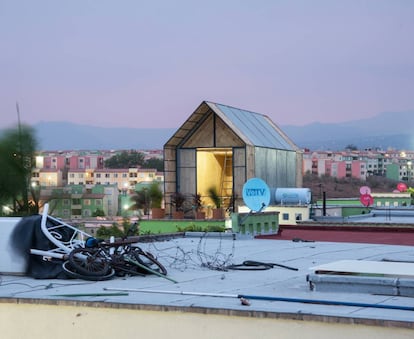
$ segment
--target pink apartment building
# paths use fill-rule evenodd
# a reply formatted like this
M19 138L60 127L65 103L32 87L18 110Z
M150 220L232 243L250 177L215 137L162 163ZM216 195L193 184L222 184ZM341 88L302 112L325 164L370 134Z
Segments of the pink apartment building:
M68 166L70 170L77 169L100 169L104 168L104 160L103 156L90 155L80 156L78 155L74 155L67 158Z
M67 154L61 154L58 152L52 152L42 155L38 155L36 158L36 168L55 169L63 170L66 169L74 170L77 169L102 169L104 166L104 156L102 155L92 154L82 155L66 153Z
M63 170L66 166L66 156L52 155L51 156L37 157L39 158L43 158L43 161L40 161L39 166L40 164L40 168L49 169L54 169Z
M303 158L303 174L309 172L315 175L327 175L338 178L352 177L365 180L367 176L367 160L362 160L355 154L350 155L343 152L328 152L324 151L322 152L316 152L306 154L306 151Z

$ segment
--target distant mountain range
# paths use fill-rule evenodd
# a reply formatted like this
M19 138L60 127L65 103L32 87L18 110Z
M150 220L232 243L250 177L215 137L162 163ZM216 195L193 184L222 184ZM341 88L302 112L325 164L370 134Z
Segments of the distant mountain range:
M355 145L358 149L373 148L390 149L388 148L414 150L414 112L399 112L397 113L382 113L372 118L339 123L322 123L318 122L302 126L280 125L281 129L301 148L307 148L311 150L342 150L349 145ZM175 132L176 128L106 128L82 125L66 122L42 122L34 125L41 150L122 149L162 149L164 145Z
M414 150L414 112L381 113L371 118L332 124L320 123L319 122L301 126L291 126L293 125L280 126L285 133L301 148L307 148L313 150L342 150L350 144L355 145L358 149L373 148L380 148L385 150L390 148L404 150Z

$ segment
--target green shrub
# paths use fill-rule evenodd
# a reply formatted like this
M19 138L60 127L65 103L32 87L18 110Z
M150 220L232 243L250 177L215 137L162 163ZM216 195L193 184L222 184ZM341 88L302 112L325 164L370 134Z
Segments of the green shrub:
M209 232L225 232L225 228L224 226L216 225L210 225L206 227L206 231Z
M214 225L209 225L203 226L194 224L190 224L190 225L183 227L181 227L177 226L178 233L179 232L223 232L225 231L225 227L224 226Z
M117 223L113 223L111 227L107 228L109 227L102 226L98 229L96 235L100 238L105 239L109 239L112 235L116 238L123 238L127 236L130 236L139 235L139 227L136 227L136 225L132 225L129 220L130 219L125 218L124 217L121 228Z
M107 228L109 227L102 226L98 229L96 235L100 238L107 239L111 237L112 236L117 237L121 237L123 236L123 232L118 226L115 222L111 227Z

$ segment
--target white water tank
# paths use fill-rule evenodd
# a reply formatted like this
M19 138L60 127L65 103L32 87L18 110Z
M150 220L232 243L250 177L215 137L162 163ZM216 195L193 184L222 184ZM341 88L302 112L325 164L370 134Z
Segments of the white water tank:
M308 188L277 188L275 191L275 205L305 205L310 204L311 200L311 190Z

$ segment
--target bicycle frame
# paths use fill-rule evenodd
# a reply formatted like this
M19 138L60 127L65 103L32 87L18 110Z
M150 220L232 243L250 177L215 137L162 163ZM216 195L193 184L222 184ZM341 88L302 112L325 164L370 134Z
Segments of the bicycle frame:
M124 239L120 241L115 241L114 237L110 237L109 242L101 242L95 247L85 247L86 239L93 236L76 228L58 219L48 215L48 204L45 204L41 218L41 230L43 234L55 248L44 250L34 248L30 249L30 253L36 255L43 256L43 260L48 261L52 258L60 259L64 261L62 265L63 269L68 275L78 278L86 278L90 280L98 280L110 278L114 275L116 270L139 275L141 272L130 267L138 267L146 272L155 274L175 282L170 278L166 277L167 272L164 266L156 260L156 258L150 254L141 250L138 246L132 246L138 241L129 239ZM151 267L153 265L160 269L161 273ZM147 264L140 257L141 256L148 260Z
M42 215L41 222L41 228L42 232L50 242L56 246L56 248L49 250L30 249L30 253L32 254L61 259L63 259L75 248L84 246L85 240L92 235L82 231L77 228L49 215L48 212L49 205L45 204ZM64 238L64 234L69 232L71 236L67 239Z

